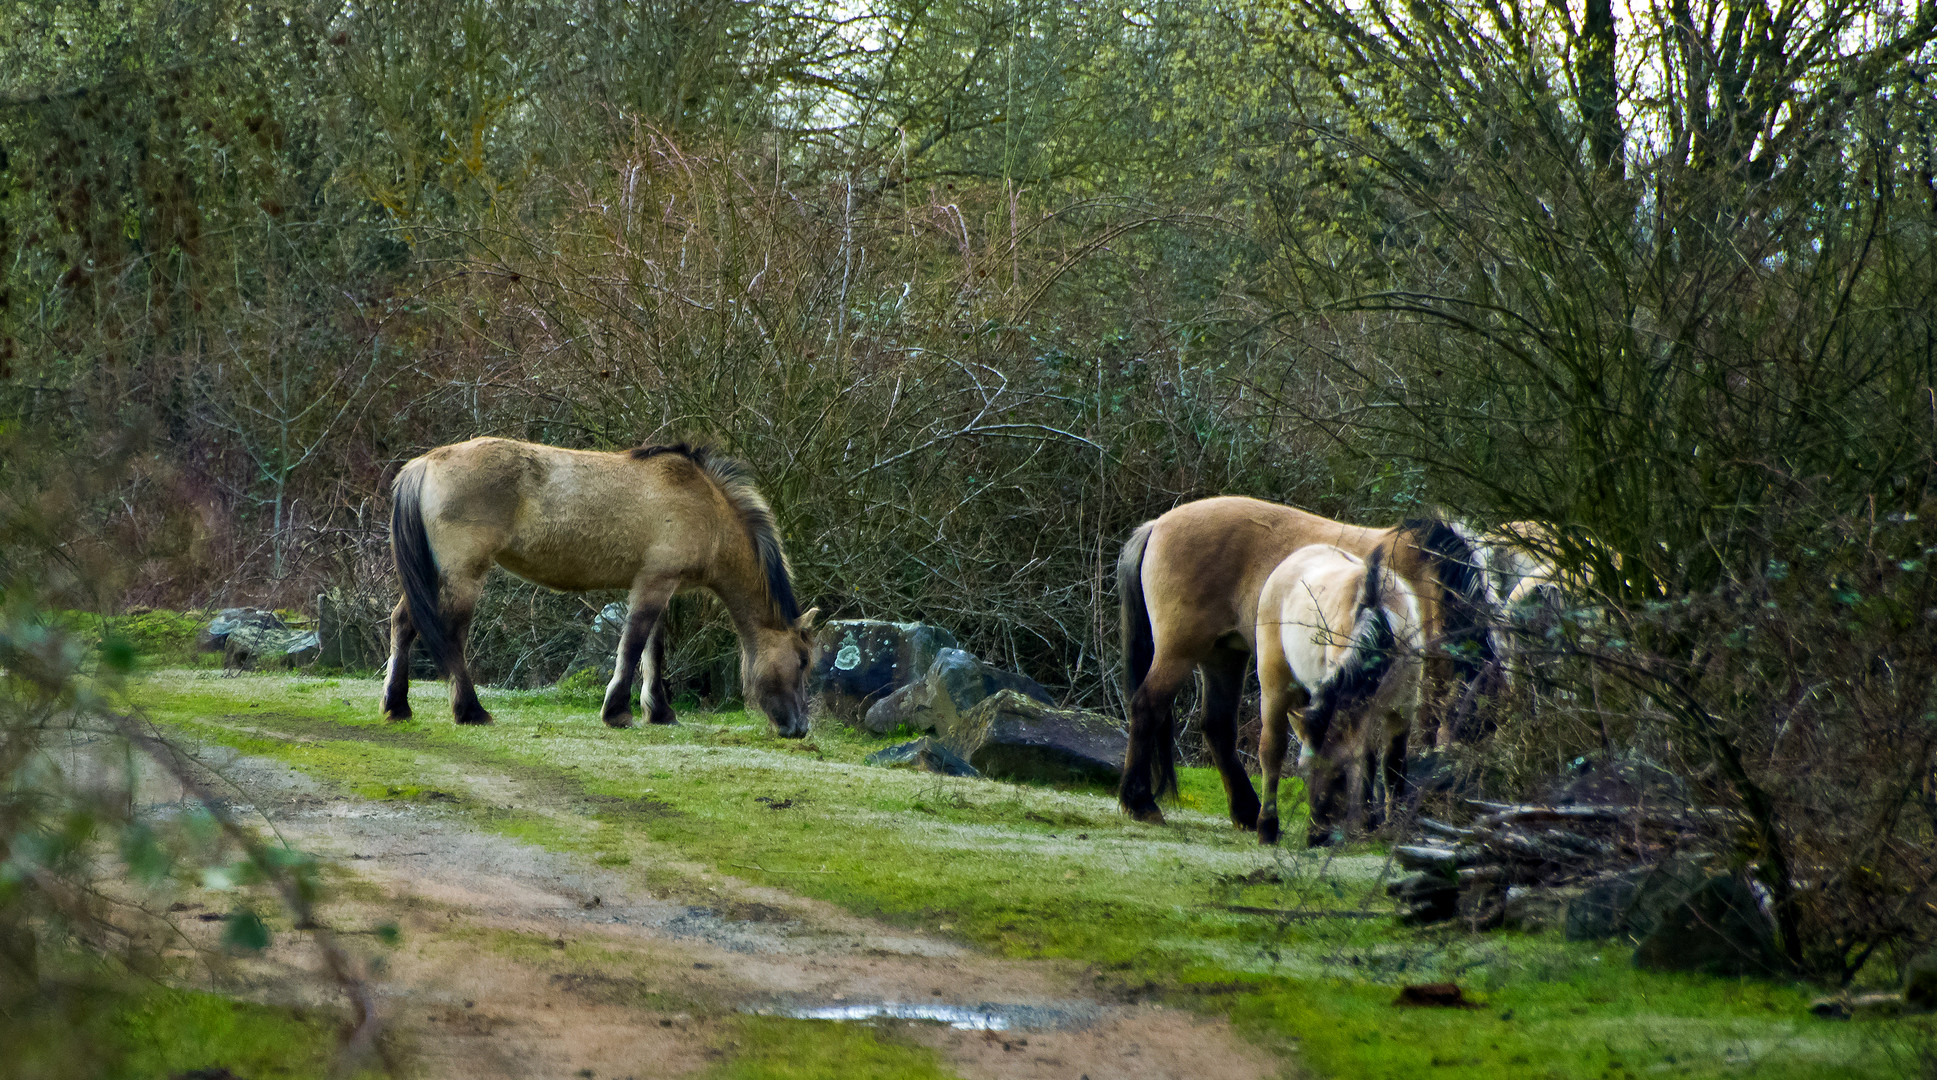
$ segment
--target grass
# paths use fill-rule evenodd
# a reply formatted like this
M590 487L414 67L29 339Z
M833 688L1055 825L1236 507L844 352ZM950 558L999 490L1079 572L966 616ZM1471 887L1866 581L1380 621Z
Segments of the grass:
M1810 987L1635 971L1624 948L1564 942L1557 935L1401 929L1388 918L1276 918L1233 911L1234 906L1306 912L1391 911L1379 888L1386 860L1374 846L1339 853L1263 849L1223 820L1224 792L1207 770L1186 770L1171 824L1153 829L1120 816L1108 791L956 779L862 766L860 758L888 742L822 723L806 741L778 740L763 720L743 713L687 714L679 727L608 730L582 702L550 691L486 693L497 724L465 729L449 722L438 685L419 687L419 720L391 725L377 719L374 680L170 671L147 676L133 693L150 715L197 738L277 759L369 799L440 799L507 835L620 868L665 894L702 897L704 872L775 886L1012 957L1060 957L1090 966L1100 994L1168 999L1224 1015L1265 1046L1297 1045L1303 1062L1322 1075L1365 1077L1835 1076L1902 1075L1930 1034L1915 1022L1825 1023L1805 1014ZM1401 1009L1390 1004L1399 984L1455 978L1486 1006L1472 1011ZM501 804L478 776L508 775L570 812ZM762 1068L752 1048L731 1067ZM827 1038L874 1037L843 1027ZM720 1075L819 1075L758 1071Z
M14 1080L79 1080L166 1077L198 1070L228 1069L237 1075L255 1078L319 1078L328 1076L336 1045L333 1019L238 1001L213 994L144 983L87 981L52 982L37 1000L0 1011L0 1076Z
M897 1040L891 1030L873 1025L747 1016L737 1017L717 1047L727 1059L703 1074L706 1080L949 1080L953 1075L940 1065L933 1051Z

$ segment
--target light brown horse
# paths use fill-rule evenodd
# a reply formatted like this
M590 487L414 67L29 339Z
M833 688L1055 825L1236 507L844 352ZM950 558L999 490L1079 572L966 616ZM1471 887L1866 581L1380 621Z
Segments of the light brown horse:
M1119 558L1118 575L1130 734L1119 798L1124 809L1141 821L1162 822L1156 798L1175 789L1175 735L1171 705L1195 668L1204 672L1203 731L1227 792L1231 820L1240 827L1255 829L1261 804L1236 752L1236 713L1255 633L1258 595L1266 578L1293 550L1312 544L1332 544L1362 558L1383 549L1385 567L1405 580L1419 598L1427 656L1428 702L1435 707L1455 681L1474 677L1493 661L1486 579L1466 538L1446 522L1429 518L1382 529L1352 526L1298 509L1250 498L1225 496L1186 503L1135 529Z
M740 636L745 697L765 713L783 737L802 737L808 730L805 688L815 610L800 613L771 509L735 461L683 444L609 453L573 450L498 438L481 438L436 449L406 464L395 481L391 526L393 553L404 591L392 617L392 648L381 707L386 718L408 718L409 646L419 636L452 682L452 709L459 724L489 723L464 661L465 642L486 575L494 564L537 584L563 591L628 589L629 615L601 712L605 723L618 728L631 725L631 686L648 645L660 637L660 619L675 592L706 587L722 600ZM652 723L674 722L664 691L663 645L655 645L640 697Z
M1312 545L1295 550L1270 574L1260 592L1255 636L1261 695L1261 756L1265 795L1257 827L1261 844L1276 843L1280 832L1278 800L1288 727L1297 729L1310 809L1309 846L1329 844L1337 827L1352 835L1375 823L1372 779L1382 756L1386 819L1400 814L1406 783L1406 751L1422 698L1424 645L1419 598L1400 576L1382 572L1383 547L1363 560L1333 545Z

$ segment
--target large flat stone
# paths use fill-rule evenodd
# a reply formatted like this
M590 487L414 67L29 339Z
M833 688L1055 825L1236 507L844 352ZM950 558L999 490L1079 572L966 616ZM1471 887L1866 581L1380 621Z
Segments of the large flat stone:
M958 714L939 732L940 739L986 776L1036 781L1116 784L1119 780L1128 738L1108 716L1083 710L1056 708L1012 689L1003 689L985 699L966 712Z

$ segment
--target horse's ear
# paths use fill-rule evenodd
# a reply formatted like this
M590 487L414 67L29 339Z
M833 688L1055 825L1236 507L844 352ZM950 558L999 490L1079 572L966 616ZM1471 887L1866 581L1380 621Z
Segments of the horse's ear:
M795 630L804 635L811 633L814 622L820 610L816 607L809 609L798 617L793 624Z

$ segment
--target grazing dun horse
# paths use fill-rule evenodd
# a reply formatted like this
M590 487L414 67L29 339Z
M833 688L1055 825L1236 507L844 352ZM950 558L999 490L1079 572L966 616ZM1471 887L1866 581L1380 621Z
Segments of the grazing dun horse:
M458 724L489 724L464 661L465 642L486 575L494 564L537 584L561 591L628 589L629 613L600 715L610 727L631 725L631 686L650 644L651 657L639 697L651 723L674 722L665 691L661 618L675 592L700 586L722 600L740 636L744 691L785 737L800 737L809 730L804 681L811 659L811 628L817 610L800 613L771 509L736 462L699 447L654 445L613 453L581 451L497 438L481 438L437 448L405 465L395 482L391 525L393 553L404 591L391 617L392 647L381 705L386 718L408 718L409 647L419 636L452 682L452 709Z
M1374 548L1365 560L1332 545L1312 545L1294 551L1270 573L1259 595L1256 634L1262 727L1260 750L1265 790L1258 826L1260 844L1276 843L1280 834L1278 798L1289 725L1298 732L1311 812L1307 841L1310 846L1327 845L1338 827L1351 835L1374 821L1373 778L1382 751L1387 820L1404 808L1407 745L1422 698L1423 648L1420 599L1400 576L1382 572L1385 548ZM1306 699L1302 710L1293 706L1295 695Z
M1454 681L1474 678L1493 659L1487 583L1469 542L1445 521L1420 520L1385 529L1355 527L1298 509L1249 498L1224 496L1181 505L1136 529L1119 556L1118 576L1130 734L1118 801L1138 821L1162 822L1156 797L1175 789L1175 735L1171 705L1194 669L1203 670L1202 728L1227 792L1231 820L1241 828L1256 828L1261 804L1236 751L1236 715L1249 656L1255 649L1257 600L1265 579L1293 550L1313 544L1332 544L1362 558L1383 549L1386 569L1404 580L1418 597L1425 642L1428 704L1436 707Z

